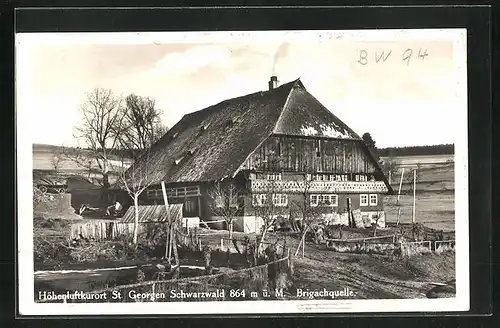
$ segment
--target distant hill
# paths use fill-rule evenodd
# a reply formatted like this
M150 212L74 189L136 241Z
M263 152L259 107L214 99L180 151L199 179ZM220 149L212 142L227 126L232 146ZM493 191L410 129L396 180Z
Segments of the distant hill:
M71 154L76 148L64 147L55 145L39 144L33 144L32 152L33 158L33 169L44 170L54 170L54 162L58 162L58 169L66 172L70 172L74 173L79 172L86 172L86 174L96 173L94 171L99 172L98 168L98 164L94 158L90 154L83 150L81 154L83 157L87 157L90 167L90 171L88 165L82 166L82 163L78 164L67 157L66 154ZM109 157L109 164L117 168L128 167L132 162L129 158L117 156L116 152Z
M378 149L378 153L380 157L410 156L429 155L450 155L454 154L454 144L441 144L439 145L416 146L402 147L394 147L382 148Z
M53 153L63 152L70 153L78 148L74 147L67 147L55 145L43 144L34 144L33 143L32 148L33 153L48 153L55 154ZM115 159L119 159L124 158L126 161L127 157L127 156L121 154L125 154L125 152L119 150L115 150L111 152L111 155L115 156Z

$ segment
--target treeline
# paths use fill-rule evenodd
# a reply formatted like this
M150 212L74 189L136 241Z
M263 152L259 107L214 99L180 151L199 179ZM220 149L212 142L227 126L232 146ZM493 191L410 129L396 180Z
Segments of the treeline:
M379 156L383 157L406 156L429 155L449 155L454 154L454 144L441 144L439 145L418 146L400 147L394 147L382 148L378 149Z

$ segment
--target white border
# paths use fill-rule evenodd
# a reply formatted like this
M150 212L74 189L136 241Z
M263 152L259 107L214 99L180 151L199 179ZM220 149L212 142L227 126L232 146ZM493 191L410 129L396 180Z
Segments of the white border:
M468 175L467 84L466 29L426 30L380 30L332 31L202 32L108 33L58 33L16 34L15 39L16 44L135 44L166 43L193 43L250 42L303 41L337 39L371 41L391 41L412 39L433 40L453 40L455 69L458 88L457 94L458 102L456 113L461 125L456 128L455 145L455 207L456 259L456 297L448 299L351 300L267 301L251 301L251 307L247 301L234 302L228 301L221 306L220 302L173 302L157 303L51 304L35 303L34 299L32 171L32 147L30 111L16 110L17 138L16 142L18 189L18 216L19 314L24 315L45 315L174 314L256 314L303 313L421 312L468 311L470 306L469 297ZM36 111L36 104L25 95L21 97L16 92L16 109L28 108ZM16 66L16 81L29 79L31 69L29 64L22 67ZM16 53L16 61L29 53ZM23 60L24 64L30 60Z

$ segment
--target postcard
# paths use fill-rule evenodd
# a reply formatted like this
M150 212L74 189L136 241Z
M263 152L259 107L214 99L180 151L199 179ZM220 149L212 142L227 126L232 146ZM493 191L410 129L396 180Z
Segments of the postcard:
M19 310L21 315L100 315L155 314L159 315L428 312L469 310L468 166L466 29L409 29L405 30L367 30L101 33L16 33L16 125L17 159Z

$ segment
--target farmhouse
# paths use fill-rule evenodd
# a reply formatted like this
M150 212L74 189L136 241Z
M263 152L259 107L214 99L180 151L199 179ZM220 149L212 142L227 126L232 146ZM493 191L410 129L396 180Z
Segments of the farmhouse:
M163 204L163 198L160 183L165 181L169 203L184 203L184 216L196 217L205 222L222 220L215 209L226 206L237 208L233 230L248 232L257 231L262 223L259 215L261 207L272 206L285 218L292 216L300 220L302 211L293 211L294 204L305 204L326 219L347 225L354 211L370 221L384 227L383 194L393 191L378 164L359 136L325 107L307 91L300 79L278 86L277 76L273 76L269 82L269 90L229 99L204 109L186 115L143 156L128 170L157 177L155 183L141 196L141 204ZM231 197L213 196L214 185L222 186L232 193Z

